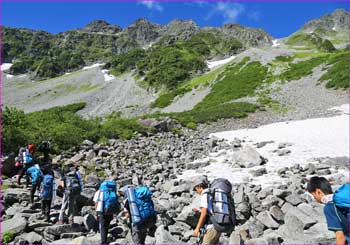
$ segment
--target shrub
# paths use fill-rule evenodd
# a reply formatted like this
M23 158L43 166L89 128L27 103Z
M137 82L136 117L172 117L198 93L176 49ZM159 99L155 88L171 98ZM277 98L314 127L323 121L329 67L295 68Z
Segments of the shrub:
M2 235L2 242L5 244L7 244L11 242L14 238L14 233L11 231L6 231L8 232L4 232Z

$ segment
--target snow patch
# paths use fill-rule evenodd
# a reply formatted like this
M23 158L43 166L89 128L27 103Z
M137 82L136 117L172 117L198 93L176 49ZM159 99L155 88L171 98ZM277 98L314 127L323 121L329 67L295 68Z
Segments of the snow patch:
M331 29L334 31L336 31L336 27L335 26Z
M208 61L206 62L208 66L209 69L213 69L213 68L227 63L233 60L233 58L234 60L236 56L232 56L230 57L222 60L214 61Z
M87 66L83 67L83 70L86 70L91 69L97 67L99 67L105 65L104 63L97 63L90 66Z
M273 42L272 47L274 47L280 46L280 44L278 39L274 39L273 41L272 39L272 44Z
M249 145L255 148L261 156L269 160L264 166L259 166L252 168L233 168L231 164L233 151L231 150L223 150L217 153L209 155L210 165L202 169L185 171L179 178L186 179L205 174L210 179L220 177L224 177L228 179L233 183L243 183L247 182L267 186L284 183L284 180L277 175L277 170L283 167L290 167L296 164L305 165L312 162L316 165L315 158L331 157L329 158L349 156L349 104L338 107L331 108L331 110L338 110L341 114L337 116L326 118L319 118L295 121L275 123L252 129L244 129L215 133L210 135L218 138L222 138L231 141L237 138L245 140L245 144ZM276 152L280 143L287 143L291 144L285 148L291 151L289 154L280 157ZM262 167L265 167L268 173L259 177L254 177L248 172ZM274 141L260 148L258 148L253 144L268 141ZM345 176L349 177L348 171L342 171Z
M6 76L7 79L10 79L14 77L14 75L8 74Z
M109 70L105 69L104 69L100 71L104 74L104 78L106 82L109 81L113 80L114 78L115 80L115 76L109 74Z
M10 69L10 67L14 64L10 63L5 63L1 64L1 71L6 71Z

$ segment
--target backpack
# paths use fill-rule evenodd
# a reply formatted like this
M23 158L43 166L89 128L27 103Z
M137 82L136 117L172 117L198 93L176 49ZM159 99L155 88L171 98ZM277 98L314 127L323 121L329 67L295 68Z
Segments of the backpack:
M142 186L135 188L130 188L131 192L133 189L134 198L134 200L132 200L133 198L128 198L130 205L129 204L133 223L138 226L147 223L148 226L151 226L156 220L156 213L154 209L154 204L152 200L152 193L147 186ZM137 209L135 211L135 207L136 205ZM127 195L129 196L133 196L133 195Z
M219 178L214 180L210 185L208 199L210 194L212 198L212 209L213 213L209 215L209 223L212 223L217 231L226 233L230 233L234 230L235 224L235 219L236 215L235 210L233 198L231 193L232 189L231 183L227 179Z
M69 195L76 195L80 194L81 190L80 182L75 171L68 172L65 178L66 190L67 191Z
M120 210L120 205L118 201L118 197L116 193L117 187L116 189L116 185L114 181L109 181L105 180L107 181L103 181L100 186L100 191L104 192L103 193L103 214L112 215L119 212Z
M27 173L30 174L32 181L32 183L33 185L39 183L41 180L43 176L42 172L37 166L33 166L27 169Z
M23 147L19 149L18 160L18 162L22 164L25 167L32 163L33 163L33 157L32 155L27 148Z
M335 191L333 197L333 201L335 205L335 210L339 219L341 222L345 231L349 233L350 229L350 210L349 212L350 206L350 184L348 183L343 185L342 185L339 189ZM342 213L342 215L339 215L338 212Z
M51 151L51 145L49 141L43 141L38 147L38 151L43 152L47 152L47 153Z
M41 183L40 190L41 188L40 197L44 200L48 200L52 199L53 195L53 192L54 178L52 175L48 174L45 174Z

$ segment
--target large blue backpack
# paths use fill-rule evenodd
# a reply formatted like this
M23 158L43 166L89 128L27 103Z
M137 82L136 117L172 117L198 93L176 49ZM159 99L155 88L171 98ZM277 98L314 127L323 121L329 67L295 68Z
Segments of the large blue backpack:
M48 174L45 174L41 183L40 190L41 188L40 197L45 200L48 200L52 199L53 195L53 192L54 178L52 175Z
M134 190L136 200L135 201L141 217L139 224L140 224L144 223L147 219L153 216L156 216L156 213L154 209L154 204L152 200L152 193L148 188L147 186L142 186L135 188L135 192Z
M102 182L100 186L100 191L104 192L103 193L103 214L110 215L112 215L118 213L120 210L120 205L118 201L118 197L116 193L117 189L116 187L116 183L114 181L110 181L106 180L107 181Z
M37 167L35 166L33 166L27 169L27 173L31 176L32 182L33 185L39 183L41 180L43 176L43 174L41 170Z
M22 162L23 167L26 167L33 163L33 157L32 155L27 148L23 147L21 148L20 148L18 156L18 160L21 164Z
M337 190L336 190L333 196L333 201L335 205L335 209L337 213L337 215L344 227L345 231L350 232L350 211L349 213L350 205L350 184L348 183L343 185ZM340 216L339 212L340 213L342 214Z

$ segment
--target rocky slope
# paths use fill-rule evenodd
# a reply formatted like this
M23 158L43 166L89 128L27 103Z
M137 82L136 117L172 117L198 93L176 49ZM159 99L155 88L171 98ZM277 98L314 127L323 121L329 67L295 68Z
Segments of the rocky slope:
M161 132L148 137L139 137L130 141L112 140L105 144L98 144L88 141L66 153L53 158L54 167L63 166L73 163L80 164L86 185L79 202L79 216L75 217L75 225L55 225L41 221L39 203L33 211L29 209L29 191L16 186L13 179L3 179L3 185L7 186L2 199L3 234L12 234L13 243L23 243L82 244L99 242L99 234L95 234L96 228L92 198L101 180L111 176L121 186L133 183L137 175L143 177L143 182L149 186L153 193L155 205L158 215L157 230L154 236L147 236L147 244L186 243L194 243L196 239L190 236L197 220L191 208L198 205L198 198L191 190L191 179L180 178L182 173L194 169L199 175L204 167L214 163L218 160L214 156L223 156L223 152L236 152L234 158L228 157L225 163L234 168L250 171L246 182L231 180L234 184L233 192L237 214L237 222L235 230L230 236L222 235L219 243L228 244L278 244L333 243L335 238L334 233L328 231L322 209L322 205L316 204L305 191L305 178L311 175L327 175L335 188L346 181L347 159L318 159L305 165L295 164L290 167L282 167L275 173L281 181L268 186L250 182L250 176L263 178L267 173L265 166L269 159L263 158L252 144L259 143L258 147L263 147L270 142L247 142L237 139L231 142L214 138L208 138L200 133L185 129L183 135ZM109 238L112 244L131 243L129 230L118 217L111 225ZM60 198L58 198L53 206L51 217L52 222L57 220ZM290 147L287 143L278 147L281 152ZM210 156L208 160L203 160L206 156ZM58 181L59 172L55 172Z

